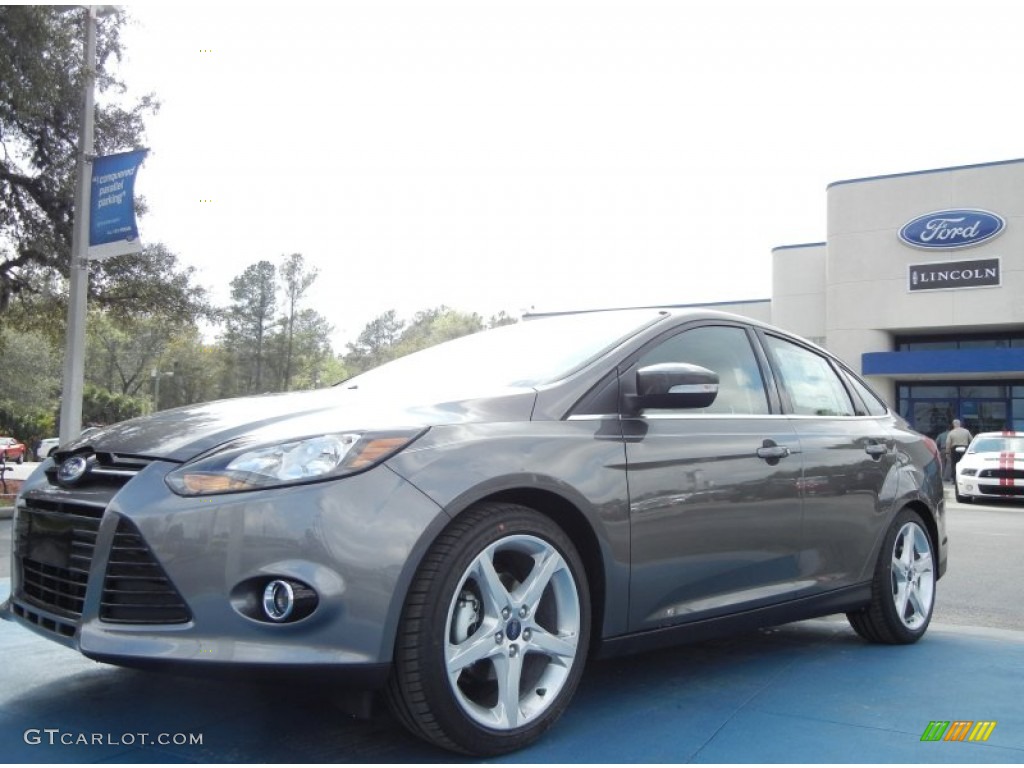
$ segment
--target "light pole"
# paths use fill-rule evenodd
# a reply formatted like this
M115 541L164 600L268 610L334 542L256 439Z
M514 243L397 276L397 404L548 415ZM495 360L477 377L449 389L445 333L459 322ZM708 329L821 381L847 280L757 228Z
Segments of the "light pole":
M155 368L151 369L151 374L153 381L154 412L160 410L159 401L160 380L164 376L173 376L175 372L173 371L159 371Z
M84 383L85 333L88 284L88 255L91 176L89 172L94 155L94 96L96 73L96 19L115 10L113 6L85 6L85 42L83 64L83 104L76 177L75 208L69 274L69 298L67 331L63 378L59 437L62 444L79 435L81 431Z

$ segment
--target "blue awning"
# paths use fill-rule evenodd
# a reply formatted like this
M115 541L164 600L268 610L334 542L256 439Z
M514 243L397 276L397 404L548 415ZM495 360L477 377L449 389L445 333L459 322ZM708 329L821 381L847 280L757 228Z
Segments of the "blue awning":
M863 353L862 358L862 373L867 376L881 375L888 376L933 374L1024 374L1024 348L933 350Z

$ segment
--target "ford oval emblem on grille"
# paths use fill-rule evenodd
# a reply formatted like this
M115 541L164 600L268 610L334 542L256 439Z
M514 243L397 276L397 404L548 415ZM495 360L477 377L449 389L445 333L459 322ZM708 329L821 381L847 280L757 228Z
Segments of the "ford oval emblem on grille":
M89 464L85 456L79 455L66 459L60 466L57 473L57 480L63 485L73 485L79 482L84 476L89 468Z
M922 215L905 224L899 231L900 240L913 247L928 249L955 249L978 245L1000 234L1005 227L1005 220L1000 216L991 212L977 209L953 209L934 212Z

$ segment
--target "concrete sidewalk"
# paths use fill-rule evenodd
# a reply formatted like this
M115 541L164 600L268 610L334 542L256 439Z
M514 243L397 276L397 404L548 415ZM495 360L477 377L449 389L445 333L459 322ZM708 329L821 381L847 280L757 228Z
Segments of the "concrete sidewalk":
M829 618L641 656L591 664L575 700L558 724L534 747L490 762L523 763L695 762L700 763L786 762L1024 763L1024 633L934 625L919 644L909 647L872 646L861 641L841 618ZM9 622L0 622L0 752L5 762L246 762L469 762L411 739L385 712L366 723L342 715L327 702L330 691L175 677L99 665ZM920 740L931 721L996 721L986 743ZM9 580L0 580L0 600L8 594ZM202 743L173 743L200 736Z

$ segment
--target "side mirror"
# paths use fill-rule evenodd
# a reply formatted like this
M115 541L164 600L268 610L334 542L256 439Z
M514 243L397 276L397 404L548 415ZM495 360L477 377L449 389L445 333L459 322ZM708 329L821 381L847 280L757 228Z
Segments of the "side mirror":
M637 397L636 405L639 409L650 408L705 408L713 403L718 394L719 378L717 373L697 365L682 363L663 363L644 367L637 371L636 378Z

